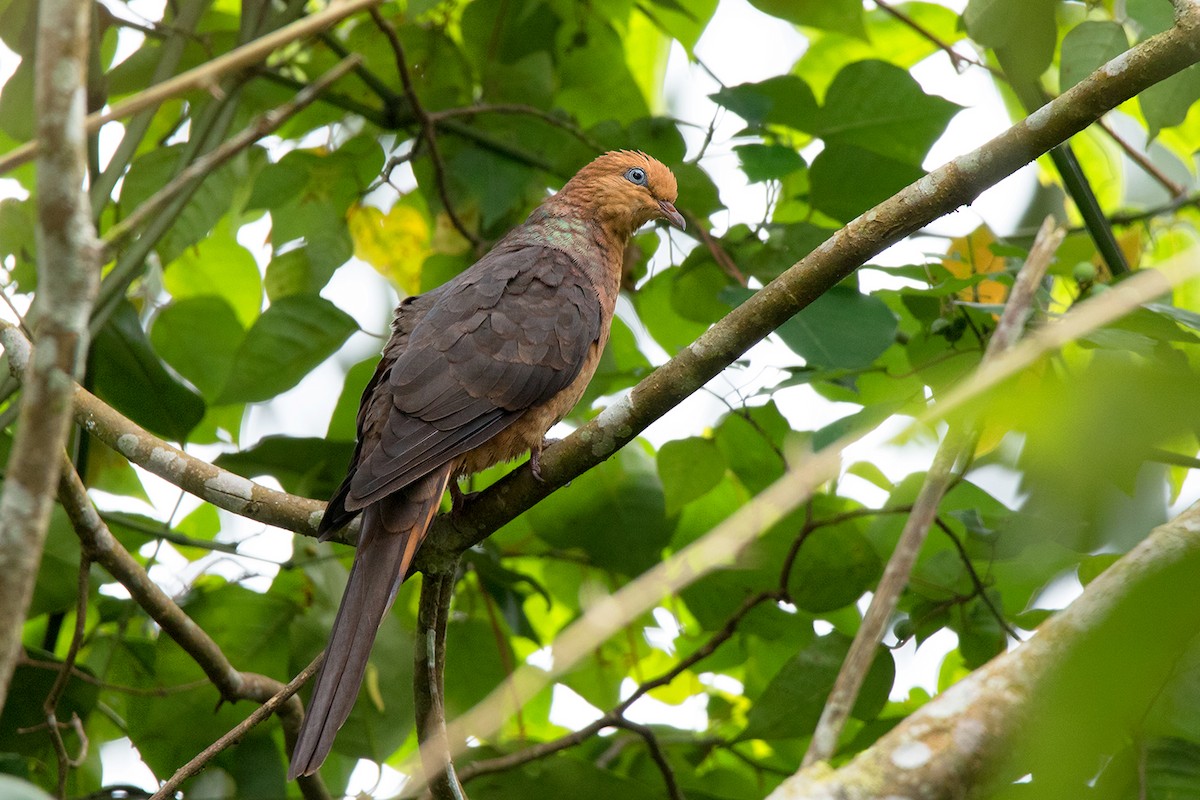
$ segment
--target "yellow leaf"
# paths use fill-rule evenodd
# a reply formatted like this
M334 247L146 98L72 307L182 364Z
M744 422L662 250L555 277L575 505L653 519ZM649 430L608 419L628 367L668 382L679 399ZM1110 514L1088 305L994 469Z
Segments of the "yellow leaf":
M430 227L420 212L409 206L397 203L386 215L374 207L356 204L348 211L348 229L354 245L354 255L367 262L406 294L419 293L422 264L430 251Z
M994 254L989 247L995 243L995 238L989 228L982 226L966 236L953 239L942 263L955 277L965 279L977 275L1003 272L1005 268L1004 259ZM959 292L959 298L966 301L988 304L1003 304L1008 290L1005 285L993 280L984 280Z

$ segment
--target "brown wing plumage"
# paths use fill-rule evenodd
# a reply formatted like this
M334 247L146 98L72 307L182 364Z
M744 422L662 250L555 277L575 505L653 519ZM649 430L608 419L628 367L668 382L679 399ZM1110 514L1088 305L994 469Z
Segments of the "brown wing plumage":
M601 310L596 290L566 252L548 247L527 246L491 252L471 270L450 283L412 329L404 349L377 382L373 391L390 395L392 405L373 450L359 453L348 479L342 505L348 514L363 508L485 442L518 420L525 411L549 400L576 379L589 348L601 336Z

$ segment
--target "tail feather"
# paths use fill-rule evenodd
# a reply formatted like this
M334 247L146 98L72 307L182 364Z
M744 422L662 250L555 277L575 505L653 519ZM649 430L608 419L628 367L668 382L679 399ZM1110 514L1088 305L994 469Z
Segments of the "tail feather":
M450 467L446 466L364 509L361 531L355 556L344 595L333 625L324 662L318 673L309 706L294 748L288 775L289 780L315 772L330 752L335 735L348 717L357 698L372 646L382 619L388 610L435 515L450 476Z

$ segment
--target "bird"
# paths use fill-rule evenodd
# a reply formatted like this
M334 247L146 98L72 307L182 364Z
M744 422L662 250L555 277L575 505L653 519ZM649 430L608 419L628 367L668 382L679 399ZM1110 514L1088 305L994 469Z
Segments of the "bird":
M362 395L357 420L357 442L346 477L328 503L317 530L322 541L362 514L355 556L308 707L290 759L289 780L314 773L324 761L357 698L375 636L449 488L456 503L461 500L456 480L529 452L534 477L541 479L540 456L547 432L576 405L594 373L608 338L621 281L625 249L633 233L652 220L663 219L683 230L686 221L676 208L677 182L669 167L640 151L624 150L603 153L585 166L470 267L440 287L400 301L379 364Z

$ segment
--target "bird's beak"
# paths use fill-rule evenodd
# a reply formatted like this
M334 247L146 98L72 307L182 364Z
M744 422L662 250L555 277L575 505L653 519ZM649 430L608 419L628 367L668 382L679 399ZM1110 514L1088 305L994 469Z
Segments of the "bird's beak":
M686 227L685 219L679 211L675 208L673 204L665 200L659 200L658 203L664 218L683 231Z

